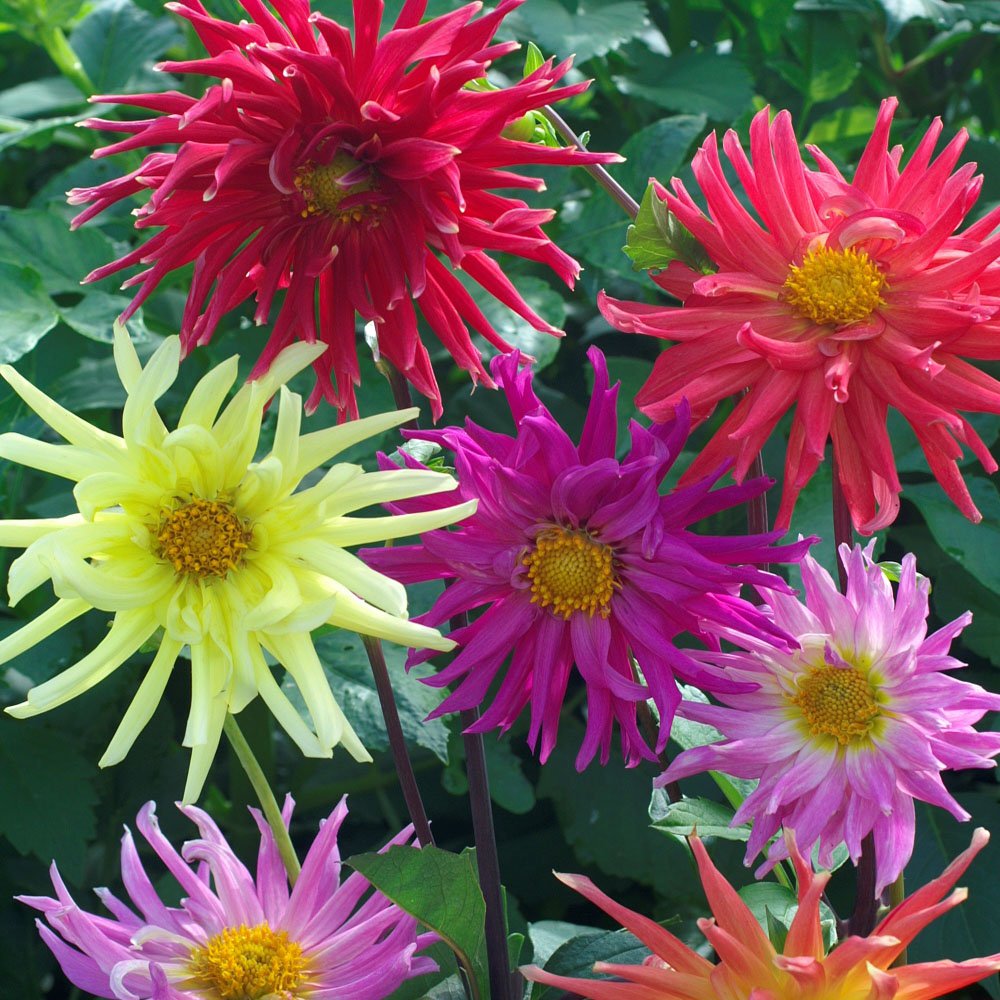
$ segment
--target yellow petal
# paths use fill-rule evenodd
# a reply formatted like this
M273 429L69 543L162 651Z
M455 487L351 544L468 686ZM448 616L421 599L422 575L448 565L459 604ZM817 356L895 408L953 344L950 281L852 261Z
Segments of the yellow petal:
M351 594L345 593L340 595L328 623L363 634L389 640L410 648L428 648L444 651L453 649L455 644L452 640L444 638L437 630L390 615L366 604Z
M16 433L0 434L0 457L19 464L71 480L78 481L90 475L112 470L108 458L95 451L80 448L74 445L55 444L44 442Z
M237 376L239 356L234 354L212 369L201 378L191 393L178 421L178 429L194 424L210 430L217 417L220 409Z
M83 517L79 514L72 514L64 517L16 520L0 520L0 546L9 547L26 547L49 534L61 530L66 527L83 524Z
M306 757L323 758L331 756L331 748L324 748L279 686L266 663L258 644L254 640L251 648L256 650L255 660L257 688L265 703L278 722Z
M210 638L205 642L192 644L190 648L191 664L191 703L186 727L182 742L185 746L194 747L209 741L216 710L215 704L221 697L224 707L228 708L230 666L221 648Z
M192 748L190 764L181 804L190 804L196 801L199 797L217 751L227 713L226 700L225 696L219 696L211 702L204 743L195 744Z
M137 737L149 722L162 696L178 655L183 647L180 643L164 635L153 661L99 763L102 768L119 763L131 749Z
M159 346L147 363L140 376L130 388L122 416L123 435L128 445L147 445L158 443L166 435L166 429L154 405L176 380L180 357L180 343L178 337L169 337Z
M5 663L29 649L90 609L90 605L85 600L60 600L19 629L0 640L0 664ZM12 709L8 709L12 714L16 714Z
M424 470L398 469L363 474L329 498L325 509L327 516L337 516L369 506L454 490L458 485L457 481L449 475Z
M346 517L332 518L325 524L320 535L326 540L340 546L360 545L413 535L461 521L475 512L478 500L471 500L461 504L435 511L371 518L356 518Z

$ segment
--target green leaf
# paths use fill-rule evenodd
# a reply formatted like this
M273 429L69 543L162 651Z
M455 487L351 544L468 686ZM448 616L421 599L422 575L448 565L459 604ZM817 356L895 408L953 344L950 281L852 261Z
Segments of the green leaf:
M544 64L545 58L542 52L534 42L528 41L526 48L525 62L522 76L526 77L534 72Z
M99 94L113 93L125 88L131 78L151 61L182 41L180 29L171 18L157 18L138 7L130 0L100 0L72 33L69 41Z
M13 264L0 263L0 362L7 363L15 361L34 348L38 341L55 326L59 318L58 309L44 289L40 275L32 267L19 267Z
M620 91L629 96L642 98L658 106L672 111L704 116L713 120L728 122L740 115L750 107L753 95L753 83L749 72L742 62L733 55L702 51L684 53L666 58L658 54L646 53L637 57L628 74L614 77L614 81Z
M46 864L55 859L64 875L74 882L82 877L87 843L94 835L96 827L95 807L97 798L92 785L97 769L79 756L79 749L72 739L38 721L22 722L0 715L0 831L20 853L33 855Z
M667 804L654 819L653 828L676 837L685 837L695 833L702 838L711 837L744 842L749 838L750 830L749 823L734 827L730 826L735 811L729 806L702 798L685 798L678 802Z
M959 883L969 888L967 900L929 924L908 947L909 964L946 959L956 961L993 954L1000 936L1000 907L993 884L998 862L998 845L994 842L986 847ZM907 895L939 875L958 854L969 846L974 827L983 826L992 831L1000 830L1000 807L995 790L989 793L958 793L954 796L973 817L969 823L960 823L942 810L917 801L917 829L913 856L905 871ZM981 985L997 1000L1000 996L1000 985L995 975L981 981Z
M314 641L327 678L339 704L364 745L370 750L384 752L390 747L370 665L361 639L353 633L337 629ZM425 721L425 717L442 701L442 692L420 682L419 677L434 671L423 664L408 672L404 668L406 650L386 641L383 649L404 734L408 744L426 748L446 764L448 760L448 731L442 719ZM301 699L290 676L283 679L283 688L296 705L303 711Z
M936 482L905 486L902 496L916 505L923 516L937 544L977 581L995 593L1000 593L1000 561L995 557L1000 548L1000 497L995 486L988 480L980 477L967 477L966 482L973 500L983 516L982 524L974 524L965 518Z
M61 319L74 330L89 339L104 343L113 343L113 325L116 319L129 304L131 300L125 296L114 295L87 287L80 302L73 306L61 310ZM151 337L141 317L141 311L129 319L127 326L132 340L137 343L148 341Z
M62 216L55 211L0 208L0 261L31 266L39 272L47 292L51 295L67 292L79 293L82 279L92 270L118 256L113 243L97 228L87 227L71 232Z
M62 128L74 125L90 114L88 110L77 115L63 116L41 119L32 121L6 117L0 118L0 151L10 147L16 146L29 139L35 139Z
M474 282L467 280L466 285L479 307L498 334L523 353L530 355L536 359L532 367L535 372L539 372L553 362L560 348L562 338L552 334L535 330L527 321L513 312ZM565 323L566 305L563 296L541 279L530 276L518 276L514 282L522 297L535 312L557 329ZM476 334L473 339L490 354L495 352Z
M612 931L593 931L571 939L557 949L544 966L546 971L557 975L588 979L609 979L607 975L595 973L592 967L596 961L630 965L639 965L651 953L631 932L623 930ZM530 1000L537 1000L552 987L536 982L531 989Z
M698 242L667 208L665 202L654 192L654 187L651 183L646 189L635 222L628 227L624 252L633 260L633 269L637 271L664 268L673 260L680 259L693 268L706 272L714 269L711 261Z
M738 890L740 896L778 949L784 946L784 939L798 909L798 901L795 891L777 882L763 881L750 884ZM836 942L836 916L826 903L820 902L820 917L824 940L828 949L832 949Z
M610 172L625 189L634 195L646 190L650 177L654 176L665 183L685 162L691 146L704 129L706 122L703 116L680 115L664 118L641 130L627 140L620 151L627 161L619 165L611 165ZM597 192L584 203L579 216L568 229L563 245L567 251L581 256L600 269L614 273L634 273L621 249L626 236L629 223L619 207L601 192Z
M489 992L485 943L485 903L479 887L473 851L466 851L459 855L431 846L420 848L398 845L384 852L357 855L346 860L346 864L358 871L391 900L441 937L454 952L469 976L479 1000L488 1000Z
M78 107L85 104L84 97L72 83L60 75L26 82L0 92L0 116L8 116L14 118L31 118L35 116Z
M646 9L644 3L632 0L577 0L571 10L558 0L532 0L529 10L511 14L506 19L506 27L518 36L534 38L544 51L555 53L564 58L574 54L578 64L617 49L626 42L638 36L647 25Z

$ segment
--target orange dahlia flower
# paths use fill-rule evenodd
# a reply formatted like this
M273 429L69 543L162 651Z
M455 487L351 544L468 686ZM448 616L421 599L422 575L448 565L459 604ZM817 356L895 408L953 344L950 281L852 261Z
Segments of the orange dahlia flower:
M787 834L789 851L797 872L799 905L779 954L747 906L713 864L699 838L691 838L702 884L715 918L699 920L699 927L719 957L717 965L703 958L654 921L616 903L583 876L557 875L561 880L601 908L649 947L652 953L641 965L595 964L594 972L616 976L619 980L573 978L550 974L532 965L521 969L528 980L555 986L593 1000L928 1000L948 994L1000 970L1000 954L961 962L945 960L889 968L921 930L937 917L965 900L968 890L953 887L990 837L983 828L975 830L971 845L943 873L896 906L866 938L850 936L827 955L820 920L819 903L830 873L814 873Z

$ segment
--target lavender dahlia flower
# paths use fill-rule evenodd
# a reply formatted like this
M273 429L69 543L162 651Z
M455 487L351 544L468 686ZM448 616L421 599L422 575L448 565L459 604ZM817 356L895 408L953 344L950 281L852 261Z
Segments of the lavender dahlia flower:
M658 489L686 440L690 421L685 408L670 422L649 428L630 423L631 451L621 462L616 457L618 386L610 387L604 356L594 347L588 353L596 378L581 441L575 445L534 393L530 370L518 371L518 355L494 358L490 370L507 397L516 428L514 437L474 425L413 433L453 450L461 497L479 497L478 511L455 531L425 532L420 545L366 550L361 554L376 570L406 583L437 579L455 581L420 621L438 624L464 612L486 606L480 618L450 634L463 648L449 666L425 682L440 686L461 681L433 715L467 709L482 702L507 657L512 657L494 699L471 731L507 730L530 701L529 742L544 763L556 743L560 711L574 665L587 686L587 730L576 761L580 770L598 753L607 762L615 722L620 727L623 755L629 766L656 756L636 727L636 703L652 697L662 720L656 750L665 745L679 696L675 676L710 691L741 691L722 671L701 664L672 640L685 631L707 640L719 629L758 631L780 645L788 636L738 593L744 583L789 590L779 578L752 565L800 559L810 541L773 547L780 533L731 537L697 535L688 526L707 516L746 502L769 487L766 478L709 492L728 466L666 497ZM435 509L437 500L429 497L387 505L394 512ZM411 663L431 656L430 651L411 656ZM633 657L646 684L634 672Z
M125 904L104 887L95 890L112 918L86 913L73 901L53 863L52 876L57 898L21 896L20 900L44 913L47 924L37 920L39 931L70 981L82 991L114 1000L241 1000L307 997L311 1000L382 1000L405 980L436 969L433 960L413 953L436 940L433 934L419 934L416 921L377 891L361 902L371 884L356 872L341 882L337 836L348 809L343 798L320 829L291 892L272 833L255 810L262 837L255 878L235 855L211 817L196 807L180 806L181 811L198 826L200 838L186 843L179 854L159 829L154 803L147 803L137 817L138 828L185 894L179 908L164 906L142 864L129 830L122 839L122 879L132 905ZM409 842L413 829L407 828L391 843ZM289 796L284 812L285 823L291 818L292 802Z
M972 619L967 612L928 637L927 632L929 580L917 578L914 555L904 556L897 595L872 556L874 540L865 548L840 546L849 572L846 593L841 595L828 573L807 555L802 563L805 605L779 590L761 592L773 610L775 624L797 637L800 649L779 648L756 635L730 635L746 652L694 654L733 677L759 686L751 690L716 692L724 707L684 701L677 714L718 728L724 741L683 751L656 782L661 785L709 769L760 782L735 814L733 823L753 822L746 858L747 864L781 827L792 829L805 852L818 842L820 866L830 866L834 848L844 841L856 863L867 834L875 836L878 893L899 876L913 852L915 798L940 806L962 821L970 816L942 785L941 770L993 767L1000 748L1000 733L980 733L971 728L987 711L1000 709L1000 696L944 673L964 665L948 653L950 643ZM773 842L758 876L789 855L783 839Z

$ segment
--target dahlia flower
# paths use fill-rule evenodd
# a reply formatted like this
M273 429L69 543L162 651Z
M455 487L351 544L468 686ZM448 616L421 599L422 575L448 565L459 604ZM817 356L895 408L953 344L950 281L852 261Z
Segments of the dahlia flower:
M492 703L471 731L507 730L530 701L529 741L544 763L556 743L560 711L574 664L587 685L587 729L576 762L581 770L600 749L602 763L608 760L614 723L620 727L623 754L629 766L655 757L636 726L636 703L652 696L661 716L657 751L665 745L679 695L675 675L708 690L740 690L720 671L705 667L671 640L685 631L707 639L715 629L751 629L781 644L786 634L739 594L741 583L788 589L781 579L752 565L799 559L811 540L781 547L772 546L779 533L731 537L696 535L688 526L707 516L747 502L771 485L766 479L709 492L726 467L666 497L657 490L686 441L689 420L682 410L671 423L647 428L631 423L632 450L622 461L616 458L618 384L610 388L604 356L594 347L588 355L594 370L594 390L580 444L575 445L534 393L530 370L519 371L517 353L492 359L492 374L506 395L516 429L515 437L493 432L468 421L464 427L412 433L453 450L461 497L479 498L477 513L454 530L426 533L418 545L363 551L362 556L371 566L405 583L434 579L455 581L420 620L433 625L486 604L481 617L450 634L463 648L447 667L424 682L439 686L462 680L433 714L437 716L480 704L508 656L512 657ZM402 512L434 509L438 501L431 497L390 507ZM637 680L632 660L637 660L645 685Z
M382 1000L408 979L437 969L433 960L414 953L436 940L435 934L419 933L416 921L377 891L364 898L371 884L357 872L342 881L337 836L348 811L344 798L321 826L291 892L271 831L256 810L251 810L262 834L255 877L239 860L212 819L199 808L179 807L198 828L199 837L176 850L160 830L152 801L136 817L140 832L184 894L179 907L165 906L145 869L128 828L122 838L121 861L122 878L129 904L102 887L95 891L111 917L84 912L71 897L53 862L51 875L57 898L21 896L17 899L43 912L46 923L36 920L39 932L69 980L84 993L120 1000L245 1000L252 998L343 998L347 1000ZM390 844L408 843L412 838L412 828L405 828ZM283 812L286 825L292 813L290 797Z
M315 358L316 385L306 404L310 411L324 398L356 417L354 387L361 380L355 345L355 313L375 324L379 349L431 403L435 418L441 414L440 392L417 323L421 316L455 360L475 380L492 385L470 336L470 327L502 352L509 350L452 271L463 273L541 332L560 333L532 310L487 251L499 251L543 263L571 286L580 267L545 236L540 226L554 216L490 188L543 189L542 181L506 170L513 164L582 164L618 160L618 156L552 148L507 137L508 128L530 111L585 90L587 83L555 88L571 64L547 62L519 82L499 90L476 85L494 59L519 47L513 42L490 44L504 17L524 0L504 0L480 18L478 2L421 23L427 0L406 0L392 29L381 40L382 0L354 0L354 31L311 9L307 0L280 0L275 17L259 0L240 0L251 20L233 24L210 16L199 0L178 0L166 6L189 21L209 54L205 59L161 64L163 71L217 78L200 98L178 92L94 97L94 101L146 108L157 116L138 121L89 120L96 129L131 133L95 156L152 147L140 166L122 178L69 192L71 204L91 204L72 221L78 226L121 199L149 190L135 227L160 230L132 251L88 275L93 281L138 263L151 265L124 283L140 289L122 317L126 320L169 273L193 261L195 269L180 330L185 352L209 341L222 315L254 296L256 323L267 322L278 290L285 292L273 331L251 377L260 376L293 339L324 340L332 350Z
M777 590L761 590L777 624L798 639L799 649L777 648L753 635L729 634L746 652L700 654L734 679L757 685L753 691L717 693L725 707L685 701L677 713L718 728L725 740L681 752L657 781L661 785L710 768L760 782L737 810L733 824L753 820L746 858L748 864L782 825L793 830L804 848L818 843L820 865L830 866L834 849L843 841L856 863L866 834L875 836L878 893L899 876L912 853L914 834L914 797L945 809L961 821L970 816L944 788L939 772L948 769L991 768L1000 749L1000 733L979 733L971 727L989 710L1000 710L1000 696L945 673L964 665L947 653L951 642L972 619L968 612L928 637L927 628L929 580L917 577L913 554L904 556L897 595L872 557L874 540L866 549L839 547L848 572L847 594L841 594L828 573L807 555L801 565L806 604ZM770 847L760 875L788 854L780 839Z
M730 457L739 482L782 416L795 405L785 462L783 498L775 524L787 529L796 498L824 458L827 439L831 437L838 473L856 529L868 534L894 522L901 489L886 425L887 409L894 406L909 422L940 485L969 519L981 520L956 464L965 443L990 473L998 468L984 443L959 410L1000 412L1000 384L963 358L1000 360L1000 235L990 236L1000 220L1000 208L957 233L983 185L971 162L954 169L967 139L964 129L932 160L943 125L936 119L901 170L902 149L886 145L897 100L883 101L874 130L850 183L820 150L809 147L818 169L808 169L801 159L787 111L769 121L766 108L750 124L751 161L731 130L722 145L757 216L743 207L723 173L714 133L694 156L693 169L709 211L706 217L677 178L671 191L655 188L668 207L702 244L719 271L705 276L676 261L657 277L658 284L684 302L680 310L600 298L600 309L614 327L681 342L662 353L636 402L653 420L666 420L686 397L697 421L706 418L720 399L750 387L687 473L689 482Z
M193 698L183 743L193 751L184 797L196 799L215 753L227 712L239 713L258 693L306 756L328 756L339 742L358 760L371 760L330 691L309 633L324 622L398 642L448 650L454 644L430 628L407 621L405 589L373 571L342 547L402 536L450 523L475 508L469 503L404 517L352 518L347 513L387 500L454 489L450 476L418 471L364 473L358 465L336 464L309 488L294 492L304 478L343 449L412 418L416 410L393 412L300 436L301 399L283 385L325 349L323 345L295 344L279 354L267 375L244 386L219 413L238 370L233 356L203 376L185 405L176 430L168 432L154 406L178 375L179 339L167 338L143 369L124 328L116 326L114 349L118 373L128 393L121 438L91 425L40 392L7 365L0 376L68 444L51 444L11 433L0 435L0 457L75 481L77 512L67 517L0 521L0 545L27 548L11 565L8 588L12 604L49 579L59 600L36 618L0 641L0 663L7 662L93 608L114 616L105 638L79 662L29 691L25 702L6 709L17 718L31 717L63 704L105 679L162 628L157 654L101 761L102 766L120 762L153 712L182 648L190 647ZM265 653L282 663L299 688L314 726L307 726L272 676ZM280 386L280 403L272 453L254 463L264 406Z
M788 834L789 849L798 877L798 907L779 954L743 900L715 867L697 836L690 840L713 917L698 920L698 927L718 956L718 965L706 960L657 923L615 902L582 875L556 875L559 879L594 903L643 942L653 952L640 966L596 962L594 972L617 976L617 980L572 978L548 973L532 965L520 969L529 981L551 985L592 1000L808 1000L831 998L838 1000L928 1000L948 994L1000 970L1000 954L961 962L945 960L909 965L892 965L925 926L966 899L968 890L952 888L990 838L986 829L976 829L971 844L941 875L909 896L888 913L868 937L850 936L827 955L820 918L820 900L830 874L814 874Z

